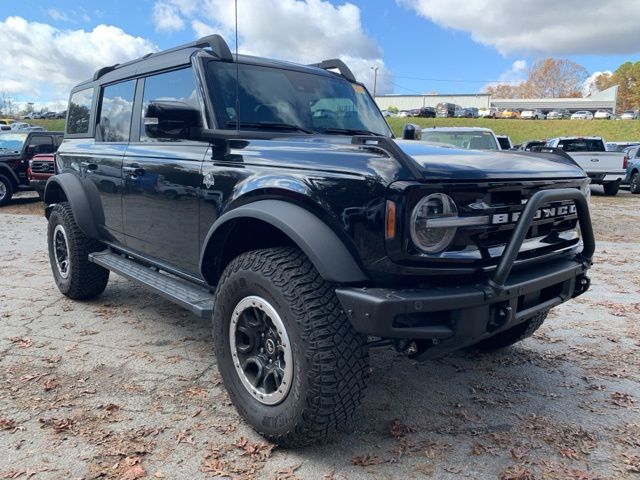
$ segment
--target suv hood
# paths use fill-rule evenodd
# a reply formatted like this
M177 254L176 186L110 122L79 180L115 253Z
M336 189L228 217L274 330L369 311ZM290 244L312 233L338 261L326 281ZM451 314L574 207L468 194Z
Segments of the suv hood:
M414 140L395 140L399 147L412 159L425 179L434 180L476 180L499 179L532 179L581 178L585 177L584 171L572 160L553 154L506 151L489 151L469 150L437 146Z

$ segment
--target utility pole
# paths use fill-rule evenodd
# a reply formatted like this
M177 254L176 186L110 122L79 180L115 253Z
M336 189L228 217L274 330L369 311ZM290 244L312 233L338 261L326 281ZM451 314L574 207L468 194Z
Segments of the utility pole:
M377 75L379 67L370 67L373 71L374 69L374 75L373 94L374 99L376 96L377 79Z

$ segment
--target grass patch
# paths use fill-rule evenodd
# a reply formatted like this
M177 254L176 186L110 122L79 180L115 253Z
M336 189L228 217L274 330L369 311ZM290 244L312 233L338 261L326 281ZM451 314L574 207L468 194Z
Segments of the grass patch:
M423 127L446 126L470 126L490 128L498 135L508 135L515 145L528 140L553 138L559 136L599 136L608 141L640 140L640 121L602 120L583 121L573 120L525 120L491 119L441 118L387 118L388 122L396 136L401 137L403 126L407 123L415 123Z
M31 120L24 120L25 122L44 127L49 131L64 131L65 123L65 119L35 119Z

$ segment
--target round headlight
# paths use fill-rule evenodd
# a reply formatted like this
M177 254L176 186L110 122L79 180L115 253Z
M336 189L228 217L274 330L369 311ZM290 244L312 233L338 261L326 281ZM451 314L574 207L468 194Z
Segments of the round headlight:
M431 254L442 252L450 245L454 238L457 228L454 226L446 225L446 223L437 219L445 219L449 217L457 217L458 213L457 208L454 201L446 194L435 193L427 196L420 200L414 209L412 214L411 225L411 237L414 245L422 251Z

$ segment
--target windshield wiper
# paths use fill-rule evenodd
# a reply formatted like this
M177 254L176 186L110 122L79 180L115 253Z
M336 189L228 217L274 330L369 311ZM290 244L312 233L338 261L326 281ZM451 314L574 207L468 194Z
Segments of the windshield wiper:
M360 135L364 135L383 136L382 134L363 129L336 128L332 127L329 127L324 129L323 133L332 134Z
M271 129L292 130L298 131L309 134L315 133L313 131L309 130L297 125L280 122L276 122L262 121L260 122L240 122L240 127L259 128ZM237 123L236 121L227 121L227 127L236 127Z

